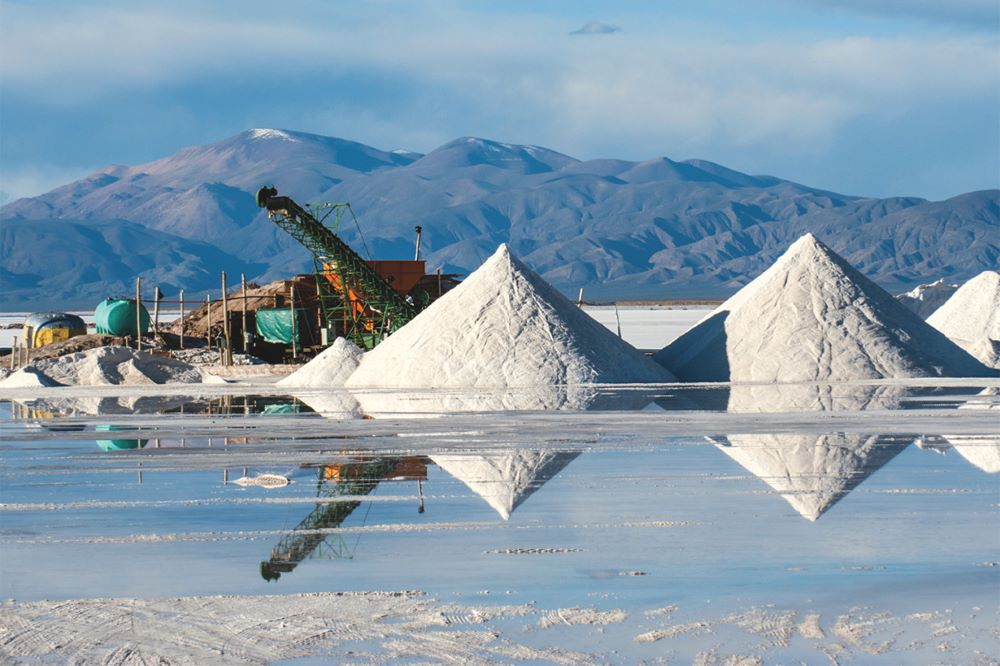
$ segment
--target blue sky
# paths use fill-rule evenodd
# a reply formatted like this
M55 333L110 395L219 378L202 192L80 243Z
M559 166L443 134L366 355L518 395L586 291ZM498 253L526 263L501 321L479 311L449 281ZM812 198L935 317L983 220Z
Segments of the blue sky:
M546 146L580 158L704 158L750 173L767 173L844 193L876 196L913 195L936 199L1000 185L1000 2L996 0L783 0L675 2L482 2L381 0L370 2L73 2L0 0L0 189L14 196L37 194L109 164L134 164L162 157L188 145L212 142L252 127L280 127L354 139L383 149L404 148L426 152L453 138L468 135Z

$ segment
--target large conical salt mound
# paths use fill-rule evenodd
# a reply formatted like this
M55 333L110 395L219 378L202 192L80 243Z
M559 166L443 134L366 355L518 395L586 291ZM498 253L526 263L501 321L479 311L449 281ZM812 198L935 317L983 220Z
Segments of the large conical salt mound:
M578 456L580 452L562 452L531 450L522 450L492 455L471 455L443 454L429 456L433 462L450 475L463 483L482 498L505 520L509 520L511 513L531 495L557 474Z
M845 433L832 433L821 435L768 434L732 435L712 439L719 449L782 496L800 515L811 521L815 521L868 477L888 462L913 441L912 436L864 435Z
M996 271L985 271L964 284L938 309L928 317L927 322L986 365L993 368L1000 368L1000 274Z
M494 255L464 281L367 354L346 383L347 387L523 387L601 383L649 383L673 381L672 376L574 305L501 245Z
M684 381L781 382L842 381L848 380L937 376L986 376L992 372L860 273L809 233L794 243L776 263L679 338L653 357Z

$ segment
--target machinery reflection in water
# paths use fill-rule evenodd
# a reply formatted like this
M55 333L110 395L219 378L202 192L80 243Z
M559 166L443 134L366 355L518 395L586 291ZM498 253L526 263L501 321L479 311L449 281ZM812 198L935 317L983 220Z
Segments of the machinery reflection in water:
M361 506L363 497L371 494L382 481L418 481L419 512L423 512L422 484L427 478L427 459L419 456L394 457L359 458L349 462L317 466L317 497L324 499L298 525L275 545L268 560L261 562L260 568L261 576L268 581L275 581L284 573L290 573L306 558L317 555L333 559L351 559L353 550L340 534L331 535L324 531L338 527Z

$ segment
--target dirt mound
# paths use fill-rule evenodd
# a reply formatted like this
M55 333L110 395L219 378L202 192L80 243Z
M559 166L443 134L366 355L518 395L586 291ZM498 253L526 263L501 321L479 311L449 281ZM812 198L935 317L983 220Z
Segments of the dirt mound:
M295 299L297 306L314 304L317 298L315 275L299 275L287 280L279 280L264 286L258 286L251 283L247 285L246 298L246 307L248 312L254 312L259 309L269 309L277 307L286 307L290 304L291 286L295 286ZM209 307L211 308L212 337L221 336L223 329L223 305L220 299L212 302L209 306L204 303L187 313L183 320L178 319L160 329L179 336L182 323L185 336L204 337L208 334ZM226 311L233 317L239 317L243 309L244 294L240 288L227 295ZM191 300L191 306L197 301Z

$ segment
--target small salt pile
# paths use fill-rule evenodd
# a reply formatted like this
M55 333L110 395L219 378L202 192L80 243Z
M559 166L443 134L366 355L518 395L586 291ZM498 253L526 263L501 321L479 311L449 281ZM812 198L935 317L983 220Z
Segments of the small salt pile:
M969 462L985 472L991 474L1000 472L1000 435L994 434L983 434L981 435L943 435L943 439L949 443L953 449ZM989 387L980 392L977 396L959 407L959 409L990 410L1000 410L1000 403L996 399L1000 392L1000 387Z
M482 387L499 388L601 383L649 383L673 381L672 376L590 317L512 255L505 244L500 246L494 255L464 281L367 354L346 383L348 387Z
M925 320L951 297L959 287L959 285L946 283L942 278L931 283L919 285L910 291L896 296L897 300Z
M211 376L186 363L169 358L161 357L119 346L104 346L55 358L38 360L16 372L0 383L2 388L19 388L36 386L123 385L178 383L201 383Z
M892 459L912 442L912 438L903 438L887 435L862 435L850 433L831 433L820 435L777 434L733 435L709 439L722 451L745 469L759 478L779 494L801 515L808 520L815 521L868 477Z
M347 339L339 336L331 345L297 371L277 382L278 385L316 388L327 387L341 387L349 376L355 371L364 355L364 351Z
M440 468L463 483L482 498L505 520L509 520L511 513L531 495L557 474L578 456L580 452L566 452L535 450L521 450L489 455L470 455L442 454L430 456L431 460Z
M19 369L9 375L0 381L0 387L5 388L38 388L59 386L59 384L34 367L28 366Z
M679 338L656 354L653 358L685 381L798 382L938 376L987 376L993 373L818 241L811 233L797 240L776 263Z
M985 271L962 285L949 300L927 318L927 322L987 366L1000 369L1000 273L993 271Z
M266 473L251 477L246 476L235 479L231 483L244 487L260 487L266 489L272 489L284 487L292 483L289 479L282 475Z

